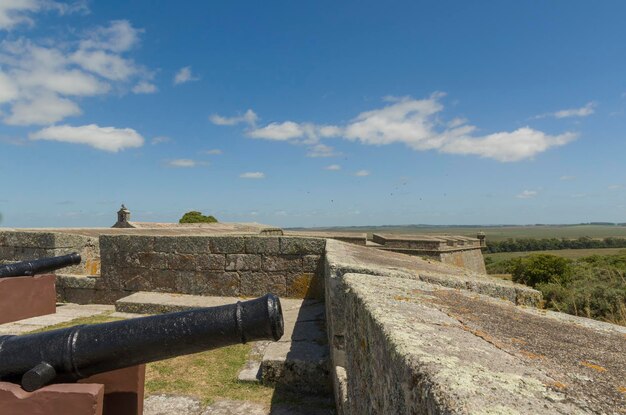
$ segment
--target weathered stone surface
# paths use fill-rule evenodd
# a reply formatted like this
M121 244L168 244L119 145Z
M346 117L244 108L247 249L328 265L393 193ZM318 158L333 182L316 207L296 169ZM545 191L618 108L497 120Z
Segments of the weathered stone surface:
M245 240L245 252L251 254L255 254L278 255L280 252L280 239L277 237L246 237Z
M324 296L324 282L323 278L319 277L312 273L291 273L286 276L286 294L288 297L297 298L322 299Z
M265 271L284 271L301 272L303 271L302 256L298 255L283 255L279 256L264 256L263 259L262 269Z
M304 272L314 272L312 273L320 272L323 268L323 259L321 255L305 255L303 258L303 268Z
M237 296L241 295L241 284L240 275L235 272L224 272L222 273L199 274L207 277L206 278L207 283L204 290L198 293L208 295ZM182 291L191 293L191 291Z
M146 292L138 292L116 301L115 306L115 310L119 312L142 314L156 314L170 312L184 311L201 307L213 307L237 302L240 298L234 297L198 296L193 295L173 294Z
M348 290L346 295L345 348L349 413L421 413L429 410L444 413L617 413L626 408L626 398L617 385L626 377L626 368L623 357L626 352L626 328L613 327L612 331L605 331L606 325L594 330L575 324L566 325L549 317L530 316L524 309L505 301L436 286L404 278L382 278L371 275L348 274L343 277Z
M241 253L245 253L245 239L242 237L236 237L214 237L210 239L211 252L214 253L230 254Z
M254 296L263 295L260 293L266 293L270 292L283 297L286 293L286 276L282 273L248 271L241 273L241 290L240 295L245 296Z
M262 259L260 255L244 254L227 254L226 257L225 269L228 271L253 270L260 270L261 268Z
M175 253L171 254L167 254L167 268L171 270L194 271L198 269L199 265L197 262L197 255L188 253Z
M264 354L261 369L263 383L278 384L291 390L304 391L312 393L325 393L331 390L329 371L329 363L328 346L306 341L297 341L293 342L279 342L270 344Z
M196 259L197 264L200 271L207 270L224 270L226 263L226 256L223 254L208 254L204 255L199 255Z
M158 252L169 253L187 254L208 253L210 252L210 238L202 236L162 236L155 239L154 250Z
M304 254L305 255L323 255L326 239L294 237L280 237L280 253L288 255Z
M172 415L176 414L185 415L200 415L203 409L200 401L196 399L184 396L177 396L157 394L149 396L144 400L144 410L143 415Z

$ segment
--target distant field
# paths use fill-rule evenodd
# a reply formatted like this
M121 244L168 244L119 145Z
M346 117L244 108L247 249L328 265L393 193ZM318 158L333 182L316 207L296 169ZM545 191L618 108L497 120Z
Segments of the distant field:
M574 259L594 255L615 255L621 253L626 253L626 248L605 248L603 249L576 249L556 250L521 252L509 252L490 254L485 255L485 259L490 258L496 263L498 263L510 259L524 256L532 254L547 254L554 255L570 259Z
M562 238L573 239L586 236L593 238L619 237L626 238L626 226L590 225L556 225L534 226L478 226L474 227L436 226L409 225L405 226L383 226L361 227L341 227L306 229L318 231L337 232L382 233L417 234L447 234L462 235L474 237L480 230L487 235L487 241L491 240L496 241L511 238Z

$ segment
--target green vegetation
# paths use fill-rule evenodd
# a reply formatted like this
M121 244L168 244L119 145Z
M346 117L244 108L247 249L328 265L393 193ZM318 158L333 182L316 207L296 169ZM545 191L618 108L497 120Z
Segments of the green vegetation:
M626 238L607 237L602 239L594 239L586 236L574 239L556 238L543 239L529 238L509 239L501 241L487 241L487 251L490 253L507 252L519 252L570 249L591 249L614 248L626 248Z
M193 396L202 400L206 405L217 399L226 399L255 401L269 405L275 388L261 385L241 382L237 380L238 371L244 366L251 349L251 345L235 345L196 354L184 356L153 363L147 365L146 380L146 393L151 394L162 393Z
M626 252L621 254L605 256L595 255L579 258L574 260L547 254L534 254L510 259L499 262L496 271L492 265L491 270L498 274L511 273L513 281L529 285L542 292L547 308L575 315L611 322L617 324L626 325Z
M210 215L208 216L203 215L200 211L191 211L184 214L183 217L178 222L182 224L187 223L214 223L218 222L216 218Z
M511 271L506 261L515 258L523 257L532 253L535 254L548 254L570 259L577 259L593 255L597 255L604 256L609 255L626 254L626 249L622 248L603 248L601 249L573 249L555 250L528 252L504 252L492 254L485 254L485 262L488 274L495 274L510 273Z

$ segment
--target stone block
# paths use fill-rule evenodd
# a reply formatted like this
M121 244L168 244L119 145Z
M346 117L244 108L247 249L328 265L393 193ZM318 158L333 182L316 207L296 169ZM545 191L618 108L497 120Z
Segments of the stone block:
M299 298L322 299L324 298L324 288L323 279L312 273L294 273L286 276L286 297Z
M221 273L202 273L200 274L205 282L204 289L199 293L205 295L230 296L239 296L241 291L240 286L241 286L240 275L236 272L225 272Z
M244 270L260 270L262 262L260 255L244 254L227 254L226 257L225 270L230 271L237 270L235 271Z
M10 261L14 261L15 254L15 250L13 246L0 246L0 261L6 260Z
M206 254L204 255L198 255L196 258L196 263L199 271L214 270L225 270L226 258L225 254Z
M251 254L255 254L276 255L280 253L280 239L277 237L249 237L245 239L245 252Z
M267 271L282 271L301 272L303 268L302 267L302 257L299 255L282 255L278 256L263 256L262 270Z
M322 255L324 251L326 240L317 238L287 237L280 237L280 253L291 255L297 254L312 255Z
M241 296L259 296L268 293L272 293L283 297L286 293L286 279L284 273L259 272L253 271L251 272L241 272Z
M169 253L192 254L203 254L211 252L210 249L210 238L205 236L162 236L155 239L155 250L159 252Z
M323 265L322 255L305 255L303 258L303 268L304 272L312 272L317 273L322 271Z
M143 268L147 268L155 270L158 269L168 269L168 254L157 252L139 252L136 256L139 262L139 266Z
M210 240L210 248L212 253L234 254L237 253L245 253L245 238L241 237L212 237Z
M167 255L167 269L171 270L192 271L196 271L199 267L197 260L197 256L193 254L177 253L171 253Z

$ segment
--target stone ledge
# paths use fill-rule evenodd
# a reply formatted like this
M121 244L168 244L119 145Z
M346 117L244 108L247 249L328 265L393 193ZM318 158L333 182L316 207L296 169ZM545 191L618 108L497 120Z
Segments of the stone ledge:
M499 298L506 299L516 304L534 306L538 305L541 299L541 293L529 287L498 279L433 260L428 260L387 251L376 250L332 240L328 240L326 247L326 260L330 269L334 271L339 275L349 272L426 281L431 283L454 288L459 288Z
M381 278L373 275L347 274L343 278L347 289L346 300L345 347L349 413L540 413L544 414L583 413L619 413L626 410L626 396L621 389L626 377L626 364L623 359L626 349L626 328L617 327L611 332L601 323L597 328L587 320L580 324L567 323L548 316L534 315L509 302L404 278Z

